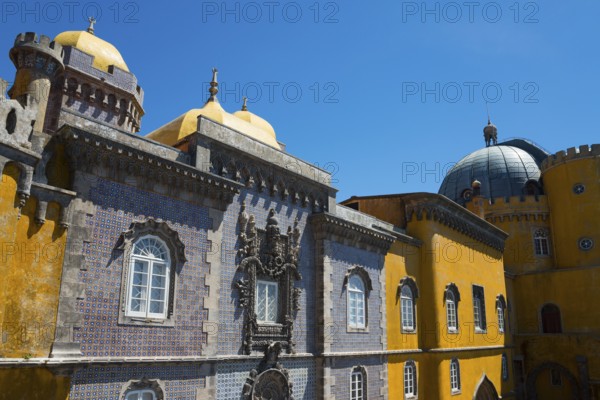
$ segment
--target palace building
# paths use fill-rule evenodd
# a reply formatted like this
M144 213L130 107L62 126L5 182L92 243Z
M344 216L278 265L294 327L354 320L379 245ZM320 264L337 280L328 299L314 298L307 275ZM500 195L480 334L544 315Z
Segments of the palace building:
M345 399L599 399L600 387L598 301L595 293L600 273L600 145L582 146L552 155L529 141L517 139L497 143L497 128L490 123L485 128L487 146L468 155L448 173L438 193L356 196L339 203L330 173L293 156L269 122L250 111L246 102L232 114L218 103L218 71L214 68L206 104L164 119L168 123L146 135L141 133L144 91L116 47L96 36L92 22L86 31L62 32L53 39L33 33L18 34L9 54L16 70L12 87L0 79L0 213L2 246L0 250L0 399L19 400L116 399L120 400L231 399Z

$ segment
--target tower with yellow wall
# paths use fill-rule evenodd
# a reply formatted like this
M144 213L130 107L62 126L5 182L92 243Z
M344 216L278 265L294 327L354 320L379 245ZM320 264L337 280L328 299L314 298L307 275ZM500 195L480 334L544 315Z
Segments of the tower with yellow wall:
M460 161L457 168L450 171L439 191L508 234L504 255L506 283L515 343L514 370L517 397L525 399L597 399L600 395L597 384L600 380L596 355L599 349L596 338L600 331L598 310L600 305L596 297L600 251L596 245L600 228L600 145L574 147L551 155L527 140L515 139L509 142L478 150ZM502 173L478 167L476 157L479 153L508 155L515 152L522 154L520 169L514 169L519 163L506 162L513 168ZM481 189L474 193L468 185L469 180L481 183Z

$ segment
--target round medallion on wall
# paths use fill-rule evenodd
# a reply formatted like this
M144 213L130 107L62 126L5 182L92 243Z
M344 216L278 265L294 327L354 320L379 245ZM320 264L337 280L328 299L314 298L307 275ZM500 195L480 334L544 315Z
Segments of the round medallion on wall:
M573 186L573 192L578 195L583 193L585 191L585 187L583 184L579 183Z
M585 251L589 250L593 248L594 244L593 240L590 238L581 238L578 243L579 243L579 247L580 249Z
M269 369L258 376L254 385L252 396L252 400L289 400L290 386L287 378L284 373L277 369Z

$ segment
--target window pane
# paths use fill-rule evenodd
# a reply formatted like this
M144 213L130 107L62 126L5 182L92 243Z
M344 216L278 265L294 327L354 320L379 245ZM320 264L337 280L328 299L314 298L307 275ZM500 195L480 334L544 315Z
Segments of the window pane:
M142 394L142 400L154 400L154 395L152 393L146 392Z
M276 321L277 299L277 291L275 286L273 285L269 285L268 288L268 299L267 297L268 303L268 313L267 320L270 322L274 322Z
M158 263L154 262L153 265L153 275L166 276L166 264Z
M150 313L159 314L165 313L164 312L164 302L160 301L151 301L150 304Z
M257 286L257 317L259 321L264 321L266 318L266 284L258 281Z
M165 298L165 292L167 292L163 289L159 289L153 288L151 291L151 300L164 300Z
M362 280L359 276L355 275L353 275L352 277L351 275L348 285L348 289L357 291L364 292L364 285Z

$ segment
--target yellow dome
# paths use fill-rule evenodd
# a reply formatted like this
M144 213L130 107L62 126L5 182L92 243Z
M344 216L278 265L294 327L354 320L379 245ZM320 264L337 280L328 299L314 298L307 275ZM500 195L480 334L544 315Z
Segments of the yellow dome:
M270 135L275 139L276 135L274 130L271 124L264 119L246 110L242 109L242 110L234 112L233 115L249 123L266 132Z
M113 65L121 69L130 72L119 51L111 44L86 31L67 31L57 35L54 41L64 46L70 46L94 56L93 66L101 70L108 72L109 66Z
M197 119L201 115L226 126L277 149L281 149L275 137L275 134L271 126L270 131L263 129L236 116L226 112L217 101L208 101L202 109L194 109L189 111L167 124L147 135L148 139L149 138L167 145L174 145L184 138L197 131Z

